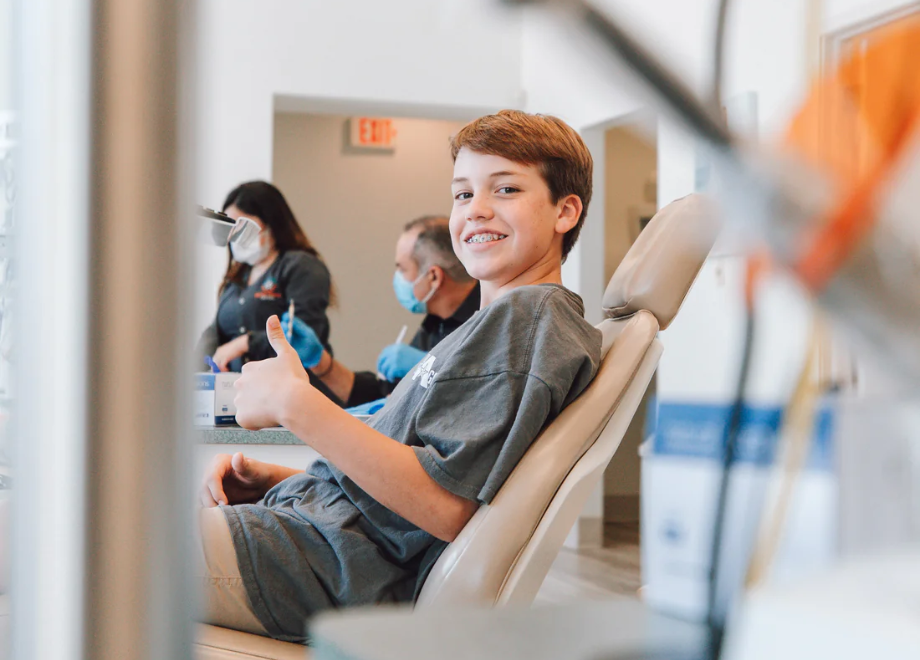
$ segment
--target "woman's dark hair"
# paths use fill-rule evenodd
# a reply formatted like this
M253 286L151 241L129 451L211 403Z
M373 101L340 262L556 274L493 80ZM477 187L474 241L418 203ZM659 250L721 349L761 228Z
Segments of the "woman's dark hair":
M239 185L228 194L222 206L223 211L233 205L245 214L250 214L259 218L266 227L270 230L279 254L292 250L302 250L322 259L301 228L283 195L274 185L264 181L251 181ZM220 289L221 293L230 282L245 287L249 266L234 260L230 251L227 269ZM330 299L335 295L330 291Z

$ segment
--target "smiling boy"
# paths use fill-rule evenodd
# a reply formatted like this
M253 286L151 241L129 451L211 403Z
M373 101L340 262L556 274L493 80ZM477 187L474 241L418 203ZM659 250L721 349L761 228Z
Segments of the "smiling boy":
M505 110L467 124L452 141L454 202L449 224L454 250L469 273L481 282L482 309L433 349L399 385L384 408L365 424L348 415L311 387L297 355L285 340L277 318L271 317L266 330L278 357L246 365L237 384L237 421L250 430L282 424L324 457L303 472L235 456L218 457L200 494L204 505L201 518L209 622L291 640L302 640L305 619L320 609L415 599L433 563L481 505L489 503L542 428L593 380L600 361L601 334L584 320L582 300L561 285L561 265L578 236L591 195L592 159L580 137L561 120Z

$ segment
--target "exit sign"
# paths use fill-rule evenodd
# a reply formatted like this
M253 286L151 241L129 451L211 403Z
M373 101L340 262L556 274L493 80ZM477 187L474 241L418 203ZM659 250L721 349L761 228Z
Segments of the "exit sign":
M391 150L395 148L396 140L396 130L393 120L388 118L354 117L350 119L350 147Z

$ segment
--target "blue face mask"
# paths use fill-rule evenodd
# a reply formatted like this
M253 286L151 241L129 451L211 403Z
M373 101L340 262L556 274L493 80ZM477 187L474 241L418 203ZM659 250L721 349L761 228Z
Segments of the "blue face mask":
M396 297L400 304L411 313L418 314L423 314L427 312L427 303L438 289L433 285L423 300L418 300L414 293L414 286L422 280L427 275L427 271L423 273L414 281L410 282L405 279L398 270L394 273L393 286Z

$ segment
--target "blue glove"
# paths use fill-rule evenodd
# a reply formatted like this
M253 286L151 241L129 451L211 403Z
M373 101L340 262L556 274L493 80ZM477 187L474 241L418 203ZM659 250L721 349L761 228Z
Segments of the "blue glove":
M285 312L281 319L281 324L288 341L298 354L302 364L305 368L312 368L319 364L324 348L313 329L298 317L294 317L291 331L289 331L290 314Z
M345 411L353 415L372 415L384 407L387 398L382 398L366 403L345 409Z
M427 353L406 344L393 344L384 348L378 357L377 370L386 380L393 382L403 378Z

